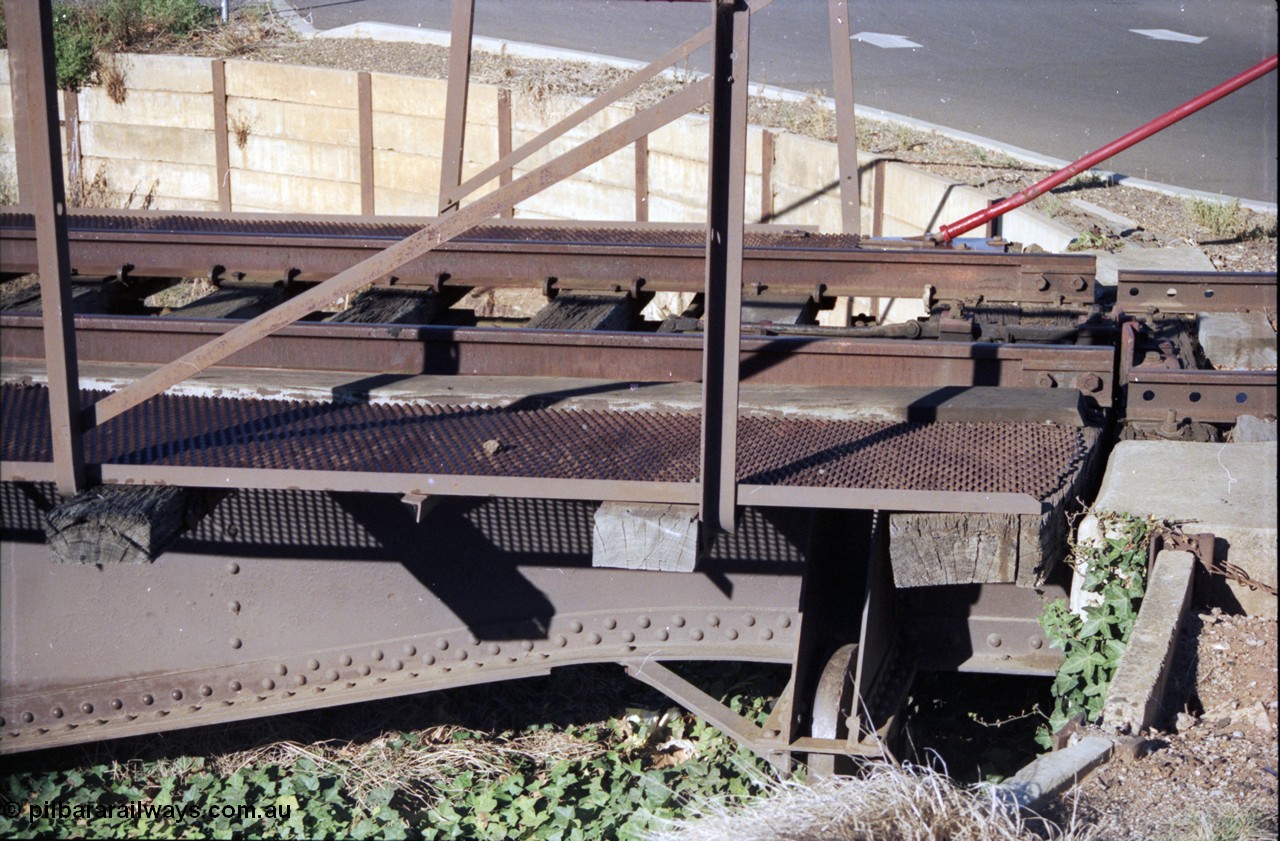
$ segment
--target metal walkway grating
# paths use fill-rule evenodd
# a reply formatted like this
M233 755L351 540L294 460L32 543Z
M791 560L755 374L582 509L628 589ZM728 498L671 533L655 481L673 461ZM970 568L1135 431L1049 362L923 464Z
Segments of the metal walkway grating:
M698 480L700 421L697 413L583 411L548 408L490 408L473 406L297 402L165 395L149 401L85 435L86 459L93 464L438 474L471 476L685 483ZM1038 423L920 423L745 417L739 423L737 475L747 484L825 488L883 488L970 493L1020 493L1046 500L1076 473L1089 446L1078 428ZM42 386L7 385L0 389L2 456L5 462L51 462L47 390ZM99 394L83 392L85 405Z

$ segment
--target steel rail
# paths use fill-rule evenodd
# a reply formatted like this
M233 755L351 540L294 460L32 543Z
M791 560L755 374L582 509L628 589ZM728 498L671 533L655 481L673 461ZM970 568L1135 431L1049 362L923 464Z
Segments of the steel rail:
M771 238L755 232L744 248L743 281L748 296L760 292L812 293L821 286L824 295L920 298L926 291L939 300L982 298L986 301L1089 305L1094 301L1094 258L1084 255L1009 254L983 251L883 248L865 240L861 248L828 245L835 238L780 234ZM222 216L153 217L138 220L136 229L105 228L88 216L79 227L73 214L68 231L72 266L81 278L98 278L125 273L145 277L207 276L219 267L226 278L241 274L319 282L347 269L396 240L407 223L366 218L340 218L328 225L316 220L297 220L300 234L280 235L275 230L254 233L255 221ZM540 288L548 277L560 278L561 288L625 288L641 277L646 291L700 292L705 281L705 246L700 244L643 244L608 241L598 226L557 227L568 238L582 230L580 241L538 242L520 238L521 225L504 234L460 237L402 265L393 272L396 284L411 286L478 286ZM36 271L35 241L27 216L0 216L0 271L15 274Z
M471 376L567 377L629 382L697 382L701 379L702 336L694 334L610 333L488 328L419 327L305 322L288 326L223 360L221 366L302 371L342 371L367 375L453 374ZM1110 347L901 341L878 339L746 336L741 342L740 379L748 383L821 386L884 385L945 388L979 386L1082 388L1089 396L1109 395L1115 351ZM235 328L226 320L83 315L75 317L78 354L84 363L156 363L178 356ZM40 317L29 314L0 314L0 356L8 360L43 360Z

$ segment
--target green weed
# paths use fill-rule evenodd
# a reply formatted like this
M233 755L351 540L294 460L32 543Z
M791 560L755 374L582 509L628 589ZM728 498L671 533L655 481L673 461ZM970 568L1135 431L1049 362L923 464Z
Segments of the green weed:
M1086 597L1082 615L1073 612L1063 598L1048 603L1039 620L1052 647L1064 650L1064 659L1050 688L1055 701L1047 726L1036 735L1041 746L1048 748L1052 734L1081 712L1089 722L1099 718L1110 683L1129 640L1145 590L1148 540L1156 521L1107 512L1098 512L1103 539L1100 545L1076 544L1072 561L1076 575L1083 576L1082 589Z

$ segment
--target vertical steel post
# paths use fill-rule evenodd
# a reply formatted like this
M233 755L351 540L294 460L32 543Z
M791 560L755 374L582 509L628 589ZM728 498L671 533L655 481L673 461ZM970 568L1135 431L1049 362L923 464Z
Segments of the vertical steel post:
M375 213L376 190L374 164L372 99L371 73L361 71L357 76L357 94L358 137L360 161L361 215L371 215Z
M748 74L749 10L744 0L716 0L714 7L714 59L710 151L706 281L705 288L706 311L703 358L702 491L700 514L707 538L733 530L736 501L736 438L738 410L743 231L744 223Z
M228 123L225 63L223 59L215 59L211 63L214 122L215 160L219 208L224 213L232 210L232 199L230 179L229 127Z
M66 207L57 108L51 0L6 0L5 9L10 44L15 100L15 132L18 156L25 162L20 168L28 180L19 186L25 204L35 217L45 356L47 369L55 479L59 493L72 496L85 486L85 476L70 278L71 273L66 226Z
M513 134L511 93L509 89L503 88L498 90L497 101L497 154L500 162L511 154L513 146ZM510 184L513 179L513 168L505 168L499 173L498 182L500 187ZM503 211L500 215L504 218L514 218L516 208L512 207Z
M649 222L649 160L648 135L638 139L634 145L635 221L640 222Z
M765 223L773 222L775 213L774 198L773 169L775 157L775 133L767 129L762 131L761 158L761 209L760 222Z
M838 156L842 228L845 233L860 234L860 200L851 40L849 30L850 0L829 0L829 27L836 115L836 136Z
M439 213L443 214L457 207L456 202L450 201L448 195L462 183L463 156L471 55L471 46L474 15L474 0L454 0L452 12L449 61L447 73L447 87L439 196Z

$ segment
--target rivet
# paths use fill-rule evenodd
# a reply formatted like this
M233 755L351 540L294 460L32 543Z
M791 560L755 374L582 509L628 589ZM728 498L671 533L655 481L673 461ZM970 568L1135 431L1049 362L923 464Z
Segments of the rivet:
M241 609L241 605L239 601L231 600L227 605L229 612L233 614L238 614Z
M325 671L325 676L326 680L333 682L338 680L340 676L338 671L333 669Z
M114 710L119 710L123 708L123 703L121 699L117 698L110 701L110 707Z
M770 729L765 730L763 735L767 738L774 739L780 737L781 731L777 729L770 728Z
M592 632L588 637L589 642L593 645L599 644L601 642L602 638L598 633Z
M373 661L378 662L384 659L384 652L380 649L375 649L370 652L370 657Z
M202 685L199 689L199 694L204 697L208 697L212 695L213 691L211 686L206 685Z
M1002 639L997 633L990 633L986 640L989 647L997 648L1002 645Z
M176 688L171 691L170 696L174 701L181 701L183 697L183 693L181 689Z
M275 689L275 683L273 679L269 678L265 678L259 683L262 690L269 691Z
M748 614L743 617L743 623L746 627L750 627L754 626L756 622L756 618L752 614Z
M235 562L230 562L226 565L226 569L229 574L234 575L238 574L240 571L240 565Z
M640 628L644 629L650 627L651 623L650 617L643 616L638 619L638 624Z
M447 650L449 647L449 643L447 639L442 638L436 641L436 648L441 651Z
M64 711L59 707L53 707L50 711L50 715L55 718L60 718L64 716Z
M614 630L617 626L617 622L614 618L610 617L604 621L604 627L609 630Z
M1036 288L1040 291L1047 291L1050 287L1050 281L1045 275L1041 274L1036 281Z
M468 658L468 654L466 650L461 649L457 651L455 656L458 661L464 661Z
M80 708L82 713L86 715L92 714L94 710L93 703L86 702L82 703ZM3 721L4 720L0 719L0 726L3 726Z
M737 630L732 628L728 628L725 633L728 639L733 640L738 638L739 634Z
M231 638L229 641L230 646L234 649L238 649L242 647L243 643L240 638Z
M562 648L567 645L567 638L563 635L558 635L555 639L557 646Z
M430 666L435 665L436 659L433 655L429 654L424 654L421 658L421 662L426 666Z
M1033 649L1040 649L1043 645L1043 638L1039 636L1034 635L1028 639L1029 646Z
M703 639L704 635L703 631L699 629L694 629L691 633L692 638L695 640L699 640Z
M363 676L367 676L372 672L371 667L366 664L360 666L358 670L359 674Z
M404 662L399 659L393 659L389 664L389 669L392 671L401 671L404 667Z
M278 676L284 676L289 672L285 664L277 664L274 669L274 673Z
M791 618L788 616L782 616L779 621L779 626L782 628L788 628L791 626L792 622Z
M656 637L661 641L665 641L669 639L669 633L665 629L657 631Z
M154 697L150 694L144 694L140 697L143 704L149 706L154 703Z
M478 637L473 633L468 633L468 645L478 645L480 641Z
M570 629L575 633L580 633L583 629L583 624L579 621L576 620L570 623Z
M297 674L291 678L291 683L296 687L300 687L306 684L307 680L306 676L301 674Z
M307 666L309 670L314 671L318 670L320 668L320 664L318 660L312 658L307 661Z
M711 627L718 627L721 620L716 614L712 614L707 617L707 624Z
M235 692L241 691L242 687L242 683L237 680L233 680L229 682L229 687L230 691Z
M26 711L21 714L22 721L26 723L30 723L34 721L34 714L29 711Z
M521 643L521 648L525 651L531 651L534 647L534 643L530 640L523 640Z
M773 631L767 628L761 630L760 637L764 640L771 640L774 635Z
M635 641L635 634L630 631L626 631L621 635L624 642L629 643Z
M402 649L405 657L412 657L417 654L417 650L415 646L411 644L406 644Z
M675 615L672 620L672 626L677 628L682 627L686 624L686 620L684 616L680 615Z
M344 667L348 667L353 663L352 658L348 655L343 654L340 659L340 665Z
M501 650L499 645L495 643L490 643L486 648L487 652L491 655L497 655Z

